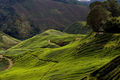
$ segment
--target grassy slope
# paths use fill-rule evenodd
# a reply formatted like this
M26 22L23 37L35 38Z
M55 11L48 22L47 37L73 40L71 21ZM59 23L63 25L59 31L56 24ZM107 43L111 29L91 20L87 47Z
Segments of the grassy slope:
M0 32L0 49L6 49L10 48L10 47L15 45L19 43L20 41L7 35L2 32Z
M120 56L117 56L117 57L102 67L98 69L97 70L90 74L91 75L83 79L85 80L120 80L120 65L119 60L120 62ZM88 78L89 79L87 79L87 78Z
M120 55L116 57L112 60L103 66L93 72L87 77L86 77L82 80L120 80L120 62L119 64L120 59ZM116 51L113 52L114 54L120 47L119 43L120 45L120 38L119 34L116 34L116 38L118 39L110 41L108 45L105 46L107 47L111 46L112 49L113 47Z
M7 35L2 32L0 32L0 55L3 51L3 50L7 49L19 43L20 41ZM6 59L2 58L2 60L0 57L0 71L1 71L7 68L8 66L8 61Z
M5 80L49 80L79 80L86 76L90 73L102 66L111 60L116 56L118 55L120 50L118 49L119 45L116 44L118 44L120 40L119 41L120 34L109 34L99 35L95 33L92 34L81 39L82 35L74 35L75 38L72 38L74 40L65 46L60 46L56 48L51 47L47 48L40 48L46 36L48 36L47 40L48 39L49 39L53 40L58 39L56 42L57 42L60 40L70 41L70 40L69 36L65 38L63 37L69 34L62 33L61 35L61 32L55 31L52 30L54 34L52 37L49 33L45 36L46 33L44 33L36 36L23 42L12 48L7 51L5 55L10 57L14 60L15 64L14 65L10 70L6 71L0 73L0 79ZM29 44L25 44L31 42L33 39L34 41L34 42L30 44L30 46L33 45L33 49L29 49L32 47L29 47ZM55 33L59 36L59 39L56 37L54 37ZM22 45L27 45L24 47L20 46ZM51 33L51 30L46 32L50 33L49 32ZM15 53L13 53L9 52L11 51ZM58 34L56 33L60 33L60 36L59 34ZM38 45L40 46L38 49ZM19 50L23 50L22 52ZM44 36L40 36L43 35L44 34ZM18 52L17 50L18 48Z

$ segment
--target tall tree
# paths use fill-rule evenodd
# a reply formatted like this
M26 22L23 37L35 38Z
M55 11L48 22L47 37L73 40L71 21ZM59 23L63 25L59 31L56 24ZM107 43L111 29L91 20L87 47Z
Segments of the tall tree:
M99 31L100 27L102 26L102 22L106 21L110 16L111 13L106 9L100 5L93 7L88 15L87 19L87 23L93 30L94 31Z
M120 7L118 1L119 0L108 0L108 3L110 7L108 10L111 12L113 17L117 17L120 16Z
M104 2L96 1L94 2L89 5L90 9L94 8L96 6L101 5L102 7L103 3Z

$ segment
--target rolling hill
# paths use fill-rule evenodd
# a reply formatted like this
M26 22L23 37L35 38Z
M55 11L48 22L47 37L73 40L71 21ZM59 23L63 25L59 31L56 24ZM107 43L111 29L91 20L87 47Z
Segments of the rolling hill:
M89 10L88 6L77 5L67 4L51 0L0 0L1 4L0 5L1 6L0 11L0 29L5 33L16 38L21 39L26 39L34 35L46 31L44 30L52 29L56 29L62 31L64 30L65 26L66 26L77 21L82 21L86 20L86 16L87 16Z
M0 31L0 54L2 53L7 49L21 42L21 41L14 38ZM0 71L2 71L7 69L11 66L9 66L9 60L11 60L7 58L2 56L3 55L0 55Z
M75 35L63 33L55 30L48 30L27 40L26 40L15 46L9 49L2 53L5 57L8 57L12 59L14 63L13 67L11 69L4 71L0 72L0 79L5 80L52 80L78 80L82 79L87 76L91 73L103 66L107 63L109 62L117 56L119 55L120 49L119 50L120 44L119 46L120 38L120 34L113 34L103 33L105 34L92 33L86 36L87 35L73 34ZM67 43L63 45L59 45L64 43L64 42ZM62 41L63 43L59 43ZM49 43L49 47L48 45ZM31 47L32 45L32 49Z
M0 49L3 50L7 49L19 43L21 41L19 40L18 40L8 35L7 35L4 33L0 31Z

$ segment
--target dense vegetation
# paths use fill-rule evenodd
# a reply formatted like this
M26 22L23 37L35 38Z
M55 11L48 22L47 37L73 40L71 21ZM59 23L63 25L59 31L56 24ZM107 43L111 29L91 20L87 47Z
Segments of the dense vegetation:
M48 29L55 29L63 31L65 27L66 26L77 21L81 20L85 20L86 16L88 13L89 8L86 6L78 5L80 6L68 4L62 3L56 1L50 0L0 0L0 29L5 33L9 35L19 39L23 39L23 40L28 38L34 35L42 32ZM82 10L82 14L81 12Z
M0 57L0 71L2 71L6 69L8 65L9 65L7 60L5 59L1 59Z
M30 26L29 21L26 20L23 16L18 16L20 15L16 14L15 10L12 6L19 2L20 3L24 2L22 1L24 0L0 0L0 27L1 31L2 31L11 36L16 37L20 39L24 39L29 37L32 35L28 35L32 32L31 29L31 24Z
M91 10L87 18L87 23L93 30L97 32L101 30L103 30L103 31L112 33L115 32L119 33L120 32L119 19L118 17L120 16L120 6L117 0L108 0L104 2L99 2L97 1L90 4L90 8Z
M86 22L84 21L79 21L77 22L76 22L72 24L71 24L65 28L64 32L66 32L70 34L86 34L92 31L86 26Z

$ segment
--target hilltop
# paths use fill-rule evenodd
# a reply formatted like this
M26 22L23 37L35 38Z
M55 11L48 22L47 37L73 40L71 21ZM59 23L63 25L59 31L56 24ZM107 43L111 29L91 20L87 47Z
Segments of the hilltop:
M0 79L5 80L9 79L16 80L42 80L79 80L85 77L91 73L98 69L119 55L119 44L118 46L120 34L111 34L105 33L101 35L101 34L96 33L92 33L86 36L84 35L73 34L75 35L63 33L55 30L48 30L27 40L26 40L2 53L3 55L12 59L13 59L14 63L13 67L9 70L1 72L0 73ZM61 41L65 42L69 42L67 44L63 45L62 46L57 43L61 42ZM49 44L50 46L47 45ZM53 46L54 43L54 48ZM33 48L30 47L32 46Z
M2 53L7 49L21 42L21 41L14 38L0 31L0 71L2 71L6 69L8 69L12 66L9 66L9 62L11 60L7 58L2 56L1 53Z

